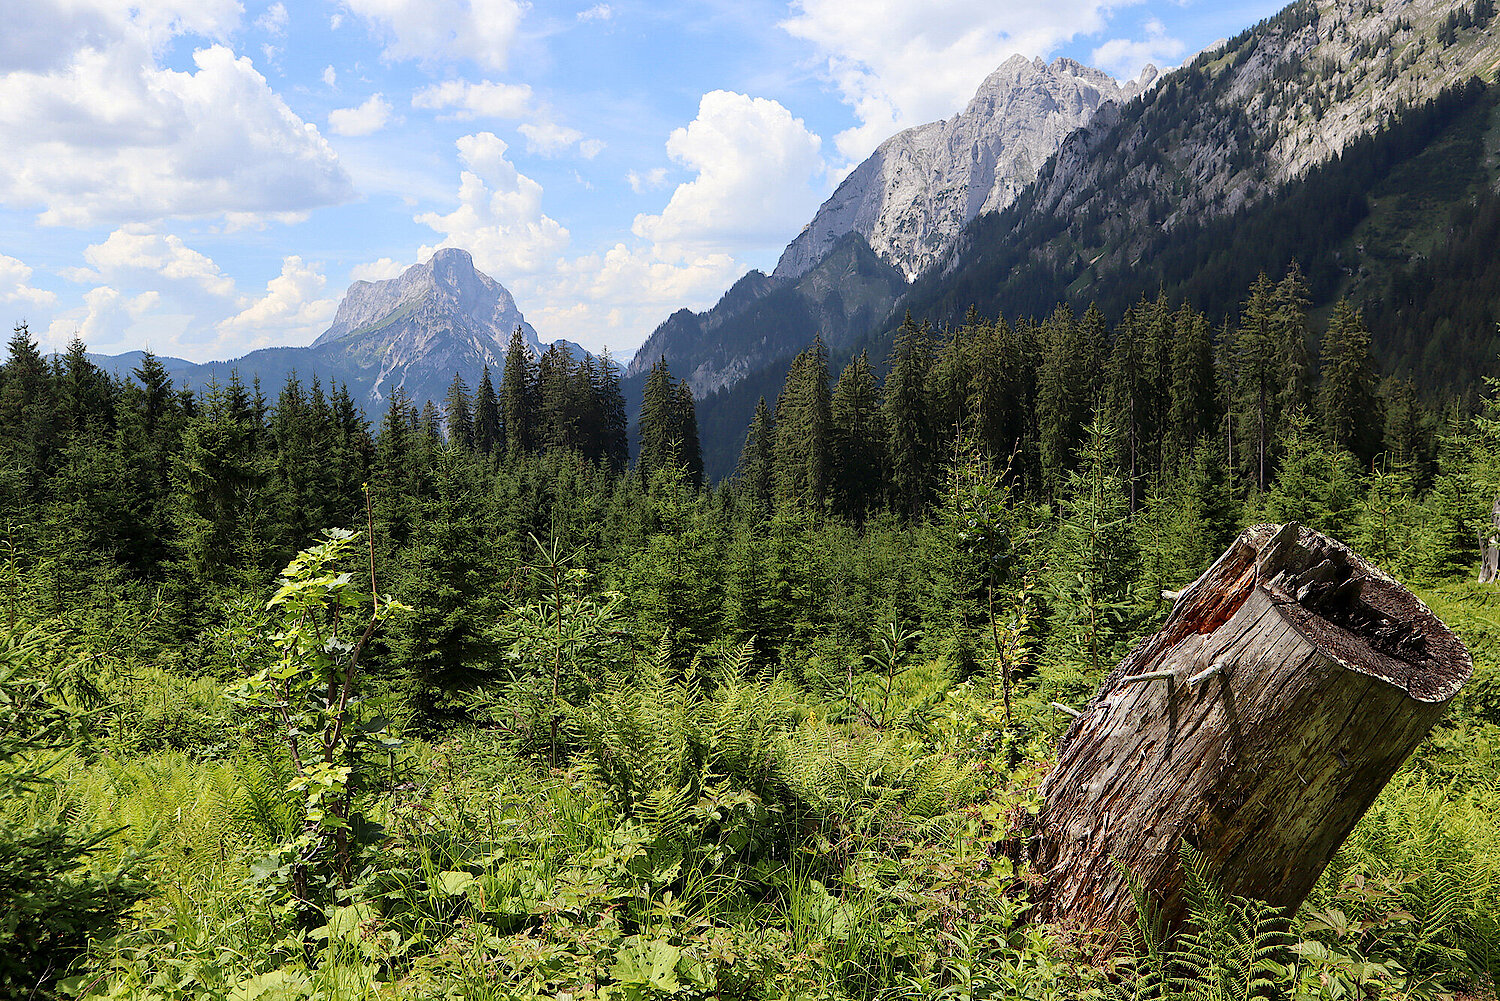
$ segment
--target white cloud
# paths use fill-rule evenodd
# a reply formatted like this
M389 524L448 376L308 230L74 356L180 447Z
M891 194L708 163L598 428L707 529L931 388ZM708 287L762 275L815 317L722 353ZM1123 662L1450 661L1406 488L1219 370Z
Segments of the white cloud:
M326 86L332 88L337 86L337 74L334 66L330 64L323 69L322 79Z
M289 23L289 14L284 4L280 2L275 2L255 21L256 27L272 36L279 37L285 34Z
M478 266L506 285L517 275L540 271L569 241L568 231L541 211L542 186L520 172L504 157L509 147L493 133L484 132L459 138L456 145L465 168L460 174L459 207L445 216L431 211L415 218L444 236L438 246L454 246L470 251ZM437 247L423 247L417 256L423 260Z
M232 343L238 351L273 344L308 343L327 327L337 309L338 298L319 298L326 285L326 277L294 254L283 259L281 273L267 283L265 294L254 300L239 313L216 324L223 343Z
M582 139L582 133L570 128L547 122L541 123L527 123L520 125L518 130L526 139L526 147L529 152L549 157L557 156Z
M235 294L235 283L210 258L187 246L175 234L161 234L142 224L132 224L113 231L103 243L87 246L83 256L93 270L76 269L66 275L74 281L109 281L119 284L122 278L188 283L215 297L228 298Z
M599 3L578 13L577 20L581 22L598 21L607 21L613 17L614 11L608 3Z
M408 266L388 257L383 257L377 260L353 267L350 272L351 281L363 281L376 282L398 277Z
M498 70L505 68L525 7L517 0L344 0L344 7L368 21L385 42L384 57L393 60L467 60L486 68Z
M239 25L242 9L238 0L139 0L128 4L112 0L65 0L51 3L43 1L7 4L4 32L0 32L0 73L16 71L46 73L66 67L80 49L104 50L127 37L136 40L152 51L158 50L173 37L188 34L224 41Z
M522 279L511 286L528 318L546 339L567 338L595 351L609 344L631 346L639 343L671 312L682 307L699 310L709 307L746 268L727 253L713 253L686 260L669 260L653 247L629 247L621 242L602 254L592 254L559 264L556 273ZM629 360L629 351L616 357L622 363Z
M35 288L29 285L33 275L33 269L17 259L0 254L0 303L9 303L29 302L38 306L51 305L56 299L55 294L49 291Z
M969 0L932 0L921 4L903 0L864 0L856 5L843 0L792 0L793 15L780 25L788 32L812 44L832 80L861 123L835 137L836 149L852 163L863 159L883 140L903 128L950 116L964 107L984 78L1013 53L1045 56L1069 38L1101 31L1107 11L1131 0L1014 0L977 6Z
M591 160L598 156L606 147L606 143L602 140L598 139L586 139L579 143L579 154L585 159Z
M1146 36L1144 40L1112 39L1093 50L1091 61L1095 66L1112 73L1122 80L1134 78L1147 63L1153 63L1159 68L1172 65L1184 54L1186 47L1182 40L1169 36L1161 20L1152 18L1145 23Z
M814 182L824 174L820 139L778 102L725 91L714 91L702 96L697 117L687 127L674 130L667 142L668 156L696 174L694 178L678 186L660 215L637 215L631 229L636 235L658 244L703 251L743 252L747 246L782 243L813 213L821 197L821 187Z
M219 44L193 52L195 71L183 72L158 66L151 31L128 24L115 38L89 38L55 69L20 69L0 76L0 194L0 201L15 207L38 206L42 224L84 226L117 221L246 213L299 212L352 197L352 185L323 136L293 113L249 61Z
M356 107L337 109L330 112L328 118L330 131L338 135L351 136L364 136L372 134L382 129L389 123L392 109L381 93L377 93Z
M633 191L639 194L648 190L662 187L666 184L668 171L666 167L655 167L643 173L632 170L627 172L626 179Z
M437 110L454 109L453 118L464 120L480 117L513 119L525 116L530 108L532 93L530 86L489 82L472 83L462 80L448 80L419 90L413 95L412 104L415 108Z
M111 286L98 286L83 295L84 308L69 311L56 317L49 326L45 339L51 347L60 347L66 344L76 335L92 349L97 350L118 347L130 328L160 302L160 295L152 290L129 298Z

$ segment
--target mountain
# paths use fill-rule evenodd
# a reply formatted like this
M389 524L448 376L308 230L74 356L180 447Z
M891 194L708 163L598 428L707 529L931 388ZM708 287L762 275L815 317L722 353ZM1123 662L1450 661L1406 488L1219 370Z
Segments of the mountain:
M1065 141L1028 190L1007 209L975 219L915 285L901 306L936 322L957 318L972 305L988 315L1040 315L1060 301L1098 302L1116 312L1131 299L1164 287L1204 288L1212 271L1283 270L1294 256L1306 266L1317 246L1328 254L1328 266L1354 279L1362 267L1389 270L1395 261L1370 261L1359 245L1337 246L1381 201L1369 187L1436 140L1435 132L1400 127L1428 105L1473 77L1491 81L1500 65L1492 4L1404 0L1377 4L1344 0L1302 0L1166 77L1151 92L1121 107L1109 107ZM1460 167L1466 182L1443 194L1429 177L1393 177L1388 198L1468 198L1467 174L1489 154ZM1373 136L1402 130L1406 139L1369 145ZM1407 261L1431 248L1408 246L1394 252ZM1429 223L1415 218L1407 234L1429 234ZM1337 280L1328 287L1358 292L1351 281ZM1285 212L1296 197L1311 211ZM1250 222L1276 216L1278 229ZM1242 295L1244 286L1228 281L1229 294ZM1313 206L1312 188L1320 190L1323 202ZM1328 202L1338 188L1342 204Z
M530 349L539 355L545 348L505 287L476 269L469 252L447 247L393 279L376 282L357 281L348 288L330 327L309 346L261 349L228 361L196 364L177 359L159 359L177 384L200 388L212 378L224 383L234 371L247 384L257 377L271 394L294 372L305 381L317 377L326 386L344 382L369 413L379 410L399 386L415 404L442 400L457 371L473 389L488 365L497 384L503 370L505 350L512 332L519 326ZM140 351L125 355L95 357L102 368L124 374L139 364ZM584 351L580 346L560 341L576 358Z
M1063 58L1050 64L1016 55L985 79L966 109L950 118L904 131L886 141L844 181L783 253L772 276L754 270L742 278L707 312L678 311L661 324L636 353L625 374L638 380L662 357L701 397L732 385L748 373L796 354L819 333L831 349L846 345L892 308L910 279L928 265L976 214L1009 205L1065 137L1103 107L1140 94L1157 76L1150 66L1139 80L1122 87L1106 74Z
M1015 54L984 81L966 108L951 118L906 130L883 142L874 153L851 172L782 255L773 275L795 279L808 270L845 234L857 231L877 254L912 279L934 262L964 225L981 213L999 210L1011 204L1070 133L1090 120L1101 107L1128 100L1147 90L1158 74L1149 64L1138 79L1121 87L1110 75L1062 57L1049 64Z
M872 325L882 321L907 284L900 271L876 256L858 233L848 233L812 268L793 280L751 271L727 291L715 306L702 314L680 309L661 325L637 352L627 372L627 378L642 376L656 360L665 357L677 376L685 377L698 397L741 380L747 374L779 359L796 355L819 334L831 348L846 347L865 335Z
M862 342L829 358L833 374L860 347L881 360L906 311L937 326L959 322L972 305L986 316L1042 317L1063 301L1081 310L1096 302L1112 321L1143 295L1188 302L1213 317L1234 316L1259 271L1278 277L1296 260L1306 275L1316 313L1346 294L1365 311L1381 364L1435 395L1467 391L1500 352L1500 257L1491 250L1500 236L1500 87L1495 4L1404 0L1382 3L1301 0L1229 41L1213 47L1127 103L1104 105L1084 127L1071 134L1010 206L972 218ZM729 473L758 395L779 388L787 365L782 359L703 399L699 411L710 476Z

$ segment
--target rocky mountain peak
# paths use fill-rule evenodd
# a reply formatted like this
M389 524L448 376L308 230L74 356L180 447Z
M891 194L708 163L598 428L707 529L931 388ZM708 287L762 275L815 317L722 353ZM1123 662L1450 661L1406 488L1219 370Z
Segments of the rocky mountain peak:
M1129 100L1151 85L1158 72L1149 65L1140 78L1122 86L1106 73L1063 57L1047 62L1018 55L1006 59L980 86L966 108L948 120L911 128L887 140L843 182L783 254L773 275L795 280L815 265L840 237L858 231L878 256L913 278L940 257L967 222L979 214L1008 206L1071 132L1088 122L1102 106Z
M478 332L487 333L503 345L518 324L533 350L543 350L535 331L526 323L511 294L500 283L476 269L470 252L457 248L442 248L424 263L412 265L395 278L375 282L359 281L350 285L330 327L314 342L314 346L349 338L375 327L384 327L395 313L409 314L419 311L465 318Z

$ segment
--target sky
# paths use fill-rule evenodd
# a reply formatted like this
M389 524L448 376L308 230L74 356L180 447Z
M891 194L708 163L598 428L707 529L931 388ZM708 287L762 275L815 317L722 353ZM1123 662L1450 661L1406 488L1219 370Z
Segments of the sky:
M197 361L237 357L262 346L308 344L328 326L350 282L390 278L444 246L467 248L479 268L506 286L544 341L563 337L625 359L676 308L706 309L747 269L767 269L848 171L897 130L957 114L986 75L1011 55L1073 58L1129 80L1149 61L1165 69L1276 11L1282 0L926 0L166 0L30 0L8 6L0 56L0 319L24 323L48 351L81 337L92 351L111 354L140 348Z

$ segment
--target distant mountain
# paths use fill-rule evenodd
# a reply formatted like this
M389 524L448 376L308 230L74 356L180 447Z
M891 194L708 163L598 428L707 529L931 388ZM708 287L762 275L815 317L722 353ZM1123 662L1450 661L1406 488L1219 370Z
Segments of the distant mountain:
M901 272L876 256L858 233L848 233L815 266L795 279L775 278L753 270L739 280L712 309L700 314L681 309L662 324L637 352L627 371L627 377L643 375L656 360L665 356L675 375L686 378L698 397L735 382L763 366L798 353L820 334L832 349L850 345L886 316L895 300L907 289Z
M1140 80L1122 87L1106 74L1064 58L1047 63L1017 55L987 77L966 109L948 119L909 129L889 139L851 173L783 253L773 275L750 271L705 314L680 311L661 324L635 355L625 375L638 378L663 356L676 374L686 377L698 397L732 386L750 372L799 352L818 334L834 349L862 335L903 296L907 281L929 265L976 214L1010 204L1065 137L1105 106L1136 96L1156 78L1155 68L1147 67Z
M369 413L378 412L398 386L418 405L428 400L442 401L457 371L473 389L478 384L487 365L498 383L510 334L519 326L530 349L539 354L544 350L535 330L526 322L510 293L495 280L477 270L468 251L445 247L424 264L413 265L396 278L377 282L356 282L347 290L330 327L309 346L262 349L230 361L196 364L178 359L159 359L177 384L200 388L214 378L223 383L235 371L246 384L259 377L265 392L272 396L293 371L306 382L316 376L326 387L344 382ZM118 356L96 356L95 361L108 371L125 373L139 364L140 351ZM584 349L569 342L560 342L578 358Z

